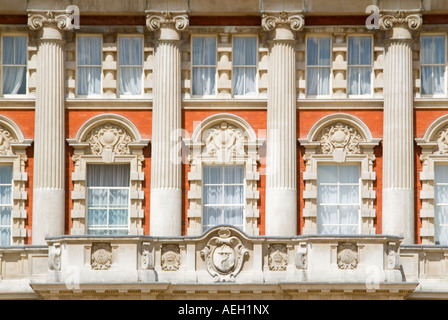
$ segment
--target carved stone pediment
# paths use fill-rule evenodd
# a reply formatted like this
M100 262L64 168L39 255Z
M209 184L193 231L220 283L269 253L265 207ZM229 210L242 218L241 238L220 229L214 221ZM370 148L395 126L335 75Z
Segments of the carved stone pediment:
M244 147L247 139L242 130L231 125L226 122L221 122L221 123L205 131L204 136L204 141L205 145L201 155L205 157L216 158L221 161L228 161L233 158L246 155Z
M109 123L105 124L97 127L90 132L85 140L89 143L89 153L93 155L102 155L104 162L113 162L114 155L126 155L131 153L128 144L133 141L133 140L126 130L116 125Z
M322 130L317 139L320 143L320 148L318 149L318 153L327 154L343 153L346 154L361 154L362 150L360 147L359 143L363 141L363 139L359 132L353 127L347 124L342 123L338 122L327 127Z
M249 250L245 248L240 239L235 236L232 236L232 232L229 228L223 227L218 230L218 236L211 238L208 242L206 246L201 252L201 256L206 262L207 270L214 279L215 282L231 282L235 281L235 278L241 270L245 259L249 254Z

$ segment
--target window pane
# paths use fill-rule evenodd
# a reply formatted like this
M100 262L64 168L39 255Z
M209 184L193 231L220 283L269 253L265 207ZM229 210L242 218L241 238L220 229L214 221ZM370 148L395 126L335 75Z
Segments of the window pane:
M11 228L9 227L0 227L0 246L10 246L11 244Z
M434 49L433 44L433 40L431 36L423 36L421 40L421 62L424 64L432 64L433 62L433 53Z
M204 95L211 95L215 94L215 74L216 76L215 68L203 68L204 76L204 81L203 86L204 84Z
M330 65L330 38L320 38L319 41L319 65L323 66L327 66Z
M341 225L343 226L340 226L339 234L344 235L350 235L359 234L358 227L359 226L347 226Z
M339 223L342 224L347 224L358 225L358 219L359 211L357 206L340 206L339 209L339 215L340 219Z
M204 42L205 49L204 56L204 65L215 65L216 63L216 38L212 37L205 37Z
M448 165L436 165L434 166L435 174L435 179L436 183L448 183Z
M89 47L89 37L78 37L77 57L77 61L78 65L89 65L90 63L90 55L91 53Z
M3 94L26 94L26 67L3 67Z
M312 66L317 66L318 64L318 38L307 38L307 65Z
M319 185L318 190L318 198L319 204L337 204L338 202L338 197L337 186L329 185Z
M118 209L111 209L109 212L109 226L116 226L127 227L128 221L128 210Z
M308 68L307 71L307 94L312 95L317 95L318 93L318 68Z
M360 53L360 44L359 37L349 37L348 40L348 64L351 65L359 65L360 63L359 55Z
M233 64L236 65L244 65L245 63L245 42L243 37L235 37L233 43Z
M358 95L359 93L359 69L361 68L355 67L349 67L348 72L348 85L349 95Z
M319 183L336 183L338 180L338 166L336 165L319 165L318 170L318 177Z
M245 84L246 88L245 89L245 94L248 95L256 94L256 69L254 68L246 68L245 76L246 76L245 80Z
M204 229L209 228L207 227L217 225L223 223L222 218L222 212L221 207L204 207L203 210L203 223Z
M228 224L236 226L243 226L243 208L241 207L228 207L224 208L224 224Z
M87 166L87 183L88 187L128 187L130 182L130 166L127 164L116 164L110 165L92 164Z
M12 187L10 186L0 186L0 204L12 204L12 196L11 198Z
M434 94L443 94L444 92L444 86L445 80L444 82L445 67L443 66L439 66L441 67L433 67L433 84Z
M194 37L193 40L193 65L203 65L204 57L204 47L203 49L204 43L204 38L202 37Z
M88 226L93 227L91 226L107 227L107 209L89 209L88 212Z
M204 186L203 199L203 203L206 204L222 204L223 198L223 186Z
M242 186L225 186L224 189L224 203L227 204L242 204L244 200L244 187Z
M329 95L330 93L330 85L329 87L330 81L330 68L319 68L319 94L322 95Z
M246 47L245 64L249 66L255 66L257 63L257 42L255 37L248 37L246 38L245 39Z
M13 207L10 206L6 207L0 207L0 226L11 226L12 222L11 212L12 208Z
M244 180L244 167L242 166L225 166L224 169L224 183L227 184L242 184Z
M108 190L106 189L88 189L88 203L89 207L102 207L107 206L107 200Z
M370 94L371 92L371 68L367 68L363 67L364 68L359 68L360 72L360 93L361 95Z
M433 56L434 54L433 63L436 64L445 64L445 36L441 35L437 36L434 36L433 39L434 44L433 49Z
M142 72L143 72L141 67L123 67L119 69L119 94L126 95L138 95L142 93Z
M327 205L323 206L319 206L318 209L318 219L319 225L334 224L338 224L338 217L337 206L330 206Z
M339 168L339 172L340 182L343 183L358 183L359 181L359 166L345 165L341 165Z
M344 204L355 204L359 203L359 185L353 186L340 185L339 196L339 203Z
M448 204L448 185L436 185L435 192L435 200L437 204Z
M241 67L239 67L233 69L234 87L233 89L234 95L244 95L245 93L245 68Z
M432 94L433 92L432 70L432 67L421 67L421 88L422 94Z
M0 165L0 184L12 184L12 166L10 166Z
M128 65L142 65L142 39L139 37L119 37L119 65L123 66Z
M15 54L14 37L12 36L4 36L3 39L3 48L2 63L10 65L11 64L15 64L15 58L14 60Z
M326 226L321 225L320 227L319 225L318 233L324 235L329 235L329 234L333 235L338 234L338 227L336 224L335 226L331 225L324 225Z
M205 184L220 184L223 182L223 178L222 173L223 172L222 167L218 166L205 166L203 169L204 177L203 175L204 183Z
M109 205L115 207L127 207L129 202L129 190L127 189L110 189L109 192Z
M370 37L360 37L359 44L360 48L359 49L360 54L359 63L361 65L371 65L372 61L372 56L371 58L372 53L371 46L371 42L372 42Z
M101 37L89 37L90 43L90 64L93 65L101 65L102 59Z

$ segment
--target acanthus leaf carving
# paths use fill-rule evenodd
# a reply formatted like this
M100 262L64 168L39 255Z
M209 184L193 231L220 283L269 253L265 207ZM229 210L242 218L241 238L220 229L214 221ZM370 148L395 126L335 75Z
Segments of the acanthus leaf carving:
M243 244L240 239L234 236L229 228L223 227L218 230L218 235L210 239L205 247L201 252L201 256L206 262L208 272L213 277L215 282L233 282L241 270L244 262L245 258L249 256L249 251Z

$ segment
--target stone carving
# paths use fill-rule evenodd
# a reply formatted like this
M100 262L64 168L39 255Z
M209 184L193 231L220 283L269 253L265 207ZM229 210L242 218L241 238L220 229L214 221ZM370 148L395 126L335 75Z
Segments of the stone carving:
M71 11L69 12L65 10L27 10L28 14L28 25L31 30L37 30L42 28L46 24L55 24L59 29L63 30L67 30L72 28L71 19Z
M11 133L2 127L0 125L0 155L13 155L13 152L11 147L11 143L15 141L14 140L12 137Z
M356 268L358 264L358 255L357 248L356 244L350 243L343 243L338 246L337 255L337 264L339 269L349 270L356 269Z
M49 253L48 265L50 270L56 271L60 271L61 269L61 249L60 245L54 244L56 245L50 246Z
M438 150L434 153L437 154L448 154L448 126L445 126L445 127L437 132L437 144Z
M299 269L305 270L307 267L307 261L306 244L302 244L299 248L296 249L295 262L296 268Z
M399 245L393 242L388 244L387 248L388 251L386 261L387 265L387 269L392 270L394 270L399 269L400 265L399 249Z
M244 247L240 239L234 236L229 228L223 227L218 230L218 236L210 239L206 246L201 252L201 257L206 261L207 269L210 274L214 279L215 282L230 282L235 281L235 278L241 270L245 259L249 254L248 249Z
M245 156L245 151L244 147L247 139L242 130L231 125L226 122L221 122L220 124L206 130L204 133L205 146L202 153L203 156L214 157L224 161L227 161L237 156Z
M162 264L162 270L167 271L175 271L179 270L180 264L180 250L178 246L176 245L167 245L162 248L162 258L161 256Z
M174 24L174 26L178 31L182 31L188 28L189 24L189 19L187 14L183 13L168 12L146 11L147 15L146 20L146 25L149 30L153 31L157 30L164 24Z
M142 269L146 270L147 269L153 269L154 267L154 259L153 254L150 247L146 244L143 244L142 249L141 261L142 263Z
M303 29L304 25L304 19L302 14L296 14L288 15L288 12L283 11L279 13L264 13L262 16L262 26L264 30L269 31L274 30L277 26L282 25L289 25L291 29L295 31L299 31Z
M274 244L269 247L268 260L268 264L269 270L274 271L284 271L286 270L288 258L286 245L282 244Z
M86 139L90 146L90 150L91 154L96 155L102 155L105 162L113 162L114 155L125 155L130 154L130 150L128 144L133 141L130 135L122 128L118 126L114 125L110 123L107 123L92 130L88 135Z
M343 151L348 154L358 154L362 153L360 148L359 143L363 141L363 138L355 128L349 125L339 122L327 127L323 129L318 138L318 142L319 140L321 145L320 152L324 154L332 154L336 151Z
M422 16L420 11L407 11L399 10L397 11L383 11L380 17L379 23L380 29L386 30L390 29L395 25L400 25L407 24L410 30L417 30L421 27L422 23Z
M112 248L110 244L108 243L95 243L92 245L91 258L91 268L94 270L109 270L112 264Z

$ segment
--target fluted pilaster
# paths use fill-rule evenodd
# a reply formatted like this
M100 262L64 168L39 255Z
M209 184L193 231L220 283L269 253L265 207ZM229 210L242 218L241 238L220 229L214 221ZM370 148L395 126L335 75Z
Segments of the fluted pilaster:
M29 11L28 25L30 29L38 32L38 54L36 92L35 125L34 155L33 208L32 244L45 244L45 237L50 236L64 235L65 218L65 158L64 93L64 46L63 33L68 27L68 14L63 11Z
M150 234L157 236L180 236L182 215L181 166L181 79L180 32L188 27L188 16L182 13L171 13L167 12L161 13L147 11L147 26L150 30L155 31L156 39L155 45L154 96L153 107L152 140L151 187Z
M290 14L282 12L277 14L270 13L264 14L262 22L263 28L271 33L269 63L268 72L269 76L267 126L267 166L266 189L266 235L273 236L294 236L297 232L297 197L296 116L295 43L295 32L301 30L304 24L302 16L298 14Z
M384 91L383 179L383 191L382 234L404 236L404 243L410 244L414 242L414 227L415 223L414 200L414 152L413 129L413 86L412 63L412 31L421 27L421 17L419 13L398 11L400 12L385 12L380 19L380 25L387 33L384 75L385 82Z

